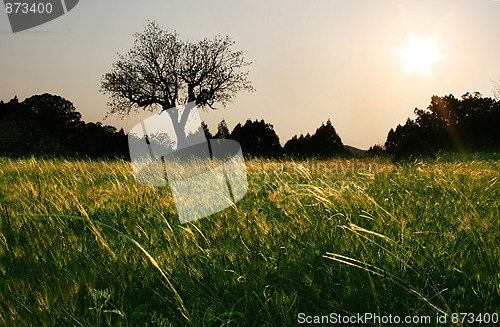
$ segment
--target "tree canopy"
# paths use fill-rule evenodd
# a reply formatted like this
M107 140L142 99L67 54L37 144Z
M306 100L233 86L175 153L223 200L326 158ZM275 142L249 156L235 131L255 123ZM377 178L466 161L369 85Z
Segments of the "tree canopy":
M218 129L216 135L215 133L215 138L222 139L228 138L230 137L230 133L225 120L223 119L218 125Z
M500 130L498 125L500 121L500 101L483 96L477 92L472 93L466 93L459 99L450 94L445 96L433 96L429 106L425 109L415 109L416 118L407 120L404 125L400 125L389 131L385 145L386 152L397 157L405 157L419 155L432 155L440 151L457 152L490 151L500 149Z
M133 46L128 53L119 56L119 60L113 64L111 72L104 74L101 84L101 91L110 96L110 114L116 113L126 117L133 110L143 109L151 111L166 110L170 117L179 143L186 138L184 128L189 116L192 105L180 113L175 107L189 103L195 103L198 107L215 109L215 105L219 103L224 106L235 98L236 94L241 91L254 91L248 76L248 72L243 69L250 64L244 60L243 51L232 51L234 41L227 37L217 36L211 39L207 38L197 42L182 41L176 32L170 32L160 27L156 21L150 21L143 32L135 34L136 39Z
M46 93L39 95L34 95L21 102L15 97L6 103L0 100L0 156L22 157L34 155L49 156L85 156L94 158L101 157L128 157L127 139L123 130L117 131L113 126L104 126L100 123L86 123L80 120L81 116L74 106L72 102L56 95Z
M274 129L273 125L266 123L263 119L259 121L258 120L252 121L249 119L243 124L237 124L229 136L229 138L239 142L244 153L254 156L274 157L281 154L281 147L279 138Z
M312 136L308 132L305 136L301 134L299 138L296 135L286 142L284 149L284 153L289 155L296 156L338 157L343 157L351 155L350 151L344 146L341 139L337 133L330 119L328 119L326 124L324 123L320 126Z

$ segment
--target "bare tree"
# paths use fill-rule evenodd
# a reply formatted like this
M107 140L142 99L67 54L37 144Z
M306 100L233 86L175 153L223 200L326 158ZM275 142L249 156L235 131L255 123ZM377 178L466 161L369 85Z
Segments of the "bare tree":
M497 80L493 80L492 82L494 90L493 88L493 90L494 96L497 101L500 101L500 75Z
M123 117L140 109L152 111L166 110L170 116L179 142L186 138L184 130L190 111L194 106L194 102L198 107L215 109L216 104L226 105L241 91L250 91L254 90L248 78L248 71L243 71L244 67L250 64L244 60L242 51L231 51L234 42L230 38L217 36L212 39L205 39L198 42L191 42L181 41L176 32L169 32L161 28L156 21L147 23L144 32L135 34L136 39L132 48L126 55L119 55L119 60L113 64L111 72L104 74L101 86L101 92L109 95L111 111L107 114L118 114ZM184 109L179 118L179 111L174 107L188 103L192 104Z

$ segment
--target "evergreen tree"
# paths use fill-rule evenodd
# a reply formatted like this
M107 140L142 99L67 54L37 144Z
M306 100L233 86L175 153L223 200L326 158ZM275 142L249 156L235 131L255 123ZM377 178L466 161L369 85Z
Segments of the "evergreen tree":
M222 139L229 138L230 134L230 132L224 119L218 124L218 128L215 138L220 139Z

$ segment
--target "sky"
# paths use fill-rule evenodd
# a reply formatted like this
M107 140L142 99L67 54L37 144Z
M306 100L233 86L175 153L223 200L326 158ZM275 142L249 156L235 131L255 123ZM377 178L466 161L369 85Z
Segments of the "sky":
M454 94L457 98L467 92L479 91L485 96L493 96L492 80L500 79L500 1L486 0L451 1L331 0L300 1L294 0L215 0L211 1L167 0L132 1L128 0L82 0L73 10L54 20L24 32L12 33L6 13L0 11L0 100L7 101L17 95L20 100L35 94L49 93L59 95L73 102L85 122L100 122L128 130L151 113L135 115L122 119L113 116L103 120L108 110L108 96L99 92L102 77L118 59L118 53L126 53L133 45L134 33L143 31L148 20L155 20L165 29L178 32L182 39L194 41L217 35L228 36L235 41L234 50L242 50L246 60L252 62L248 68L255 93L239 93L234 102L215 111L202 111L201 117L215 134L218 122L225 119L230 129L248 119L262 119L273 125L283 144L295 134L313 133L323 123L330 119L345 144L365 149L375 144L384 144L389 130L413 117L413 109L427 107L432 96Z

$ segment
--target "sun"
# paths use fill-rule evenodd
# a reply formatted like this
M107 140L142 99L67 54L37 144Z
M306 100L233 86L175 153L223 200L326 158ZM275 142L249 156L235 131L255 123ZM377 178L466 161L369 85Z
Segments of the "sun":
M437 50L434 36L426 39L422 39L415 36L412 36L406 48L399 51L399 56L406 62L405 73L419 72L427 76L431 76L431 67L437 62L442 59L442 54Z

